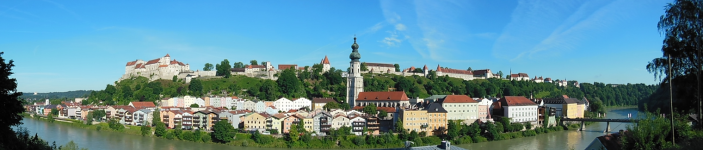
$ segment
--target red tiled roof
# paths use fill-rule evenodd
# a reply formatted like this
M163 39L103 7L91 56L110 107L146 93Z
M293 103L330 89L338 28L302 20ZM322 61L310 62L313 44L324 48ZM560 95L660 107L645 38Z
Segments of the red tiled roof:
M479 103L468 96L464 95L448 95L443 99L443 103Z
M329 60L327 56L325 56L325 57L321 62L321 64L330 64Z
M168 65L159 65L159 67L168 67Z
M252 69L255 68L266 68L266 66L260 65L248 65L244 67L247 68Z
M423 70L427 70L428 69L427 65L424 65Z
M292 113L297 112L297 110L293 109L292 109L288 111L288 113Z
M278 67L279 70L283 70L287 69L292 68L296 69L298 65L296 64L279 64Z
M473 72L471 71L455 69L445 68L441 68L439 64L436 71L438 72L449 73L462 74L473 75Z
M136 69L140 68L144 68L144 65L141 63L140 63L136 65L135 68Z
M165 57L170 57L170 56L167 52L167 56L166 54Z
M376 100L395 101L408 101L409 99L404 91L394 91L392 92L360 92L358 96L357 100Z
M260 115L264 117L264 118L268 118L271 116L269 114L263 113L257 113Z
M146 63L147 65L152 64L159 63L157 62L161 59L159 58L151 60Z
M517 74L511 74L511 77L528 77L529 79L529 76L525 73L519 73Z
M534 105L538 105L535 103L523 96L505 96L499 100L502 105L507 106L519 106Z
M134 108L138 108L142 109L140 108L156 107L153 102L131 102L134 107Z
M482 75L487 75L490 71L490 69L484 69L482 70L473 70L473 74Z
M367 67L396 67L392 64L388 64L378 63L372 63L364 62Z
M566 95L563 95L561 96L565 99L566 99L570 98Z
M286 116L286 115L282 113L280 113L272 115L272 117L278 118L279 119L287 117Z
M136 60L134 61L128 62L126 66L128 66L135 65L137 61Z

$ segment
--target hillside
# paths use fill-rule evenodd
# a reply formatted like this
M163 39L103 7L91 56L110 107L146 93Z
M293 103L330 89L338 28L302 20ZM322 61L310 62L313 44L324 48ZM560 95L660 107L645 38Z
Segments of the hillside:
M236 96L249 99L257 99L272 101L281 97L294 98L305 97L309 99L316 97L331 97L341 102L346 98L346 79L341 76L342 71L334 68L329 72L320 73L319 66L315 66L309 71L285 70L275 75L279 77L277 81L236 75L226 78L220 77L195 79L188 84L181 80L158 80L150 82L146 78L140 77L124 80L114 85L107 85L105 90L98 91L91 93L88 102L96 102L101 100L109 104L118 104L123 105L133 101L155 101L167 97L174 97L187 95L202 96L218 95L223 96ZM536 83L532 81L514 81L499 79L481 79L468 81L444 76L438 76L431 70L428 77L414 76L403 76L388 74L364 74L364 91L406 91L409 97L427 97L431 95L441 95L454 94L467 95L474 97L524 96L537 98L556 97L563 95L576 98L586 98L592 101L602 101L606 106L617 105L636 105L638 100L643 99L652 94L658 87L654 85L630 84L614 86L602 83L582 83L580 88L570 84L566 87L561 87L551 83Z
M91 90L77 90L77 91L57 92L41 93L37 93L37 95L34 95L34 92L23 92L23 95L20 96L21 98L31 100L55 99L65 98L69 99L82 97L86 97L93 91Z

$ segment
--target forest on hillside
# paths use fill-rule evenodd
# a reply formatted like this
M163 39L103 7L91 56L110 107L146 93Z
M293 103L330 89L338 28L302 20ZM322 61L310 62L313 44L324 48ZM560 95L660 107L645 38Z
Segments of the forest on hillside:
M306 65L305 70L284 70L276 74L278 80L272 80L236 75L224 77L193 79L190 83L186 83L181 79L174 78L170 80L158 80L149 82L147 78L139 77L123 80L113 85L107 85L104 90L92 91L86 103L105 102L102 104L119 105L125 105L132 101L150 101L154 102L163 98L190 95L199 97L212 95L225 96L236 96L249 99L272 101L282 97L291 98L297 98L304 97L310 99L317 97L331 97L343 103L346 96L346 79L341 76L344 71L333 68L328 72L322 72L322 65L317 64L310 67ZM402 76L390 74L377 74L373 73L363 74L364 80L364 91L405 91L409 97L416 97L423 98L432 95L445 95L449 94L468 95L472 97L482 97L523 96L537 98L557 97L564 95L581 99L585 97L591 101L599 101L607 106L626 105L636 105L639 100L647 97L657 89L656 85L634 84L615 85L600 83L580 83L580 88L570 84L566 87L558 86L552 83L536 83L532 81L515 81L491 78L467 81L446 76L437 76L434 71L430 71L428 77L416 76Z
M91 90L77 90L77 91L57 92L41 93L37 93L37 95L34 95L34 92L23 92L23 95L20 96L20 98L34 101L34 100L55 99L63 99L61 98L68 99L86 97L93 91Z

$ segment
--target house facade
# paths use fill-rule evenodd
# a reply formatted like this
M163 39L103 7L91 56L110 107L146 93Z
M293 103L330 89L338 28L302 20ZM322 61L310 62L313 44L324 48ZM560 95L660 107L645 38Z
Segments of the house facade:
M464 95L448 95L440 101L443 107L447 112L447 118L450 120L468 120L468 122L472 122L477 119L479 119L478 114L478 102L474 100L468 96Z
M538 105L525 97L521 96L505 96L499 100L503 109L504 116L512 119L511 122L520 123L524 122L528 122L533 124L537 124L538 120Z

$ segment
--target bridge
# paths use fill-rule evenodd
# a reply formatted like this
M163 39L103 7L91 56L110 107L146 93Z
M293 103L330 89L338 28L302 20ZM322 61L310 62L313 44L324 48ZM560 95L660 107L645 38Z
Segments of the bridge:
M607 126L604 132L610 132L610 122L618 122L633 123L637 123L640 121L636 119L604 119L586 118L562 118L561 121L579 121L581 122L581 126L579 130L579 131L583 131L585 128L585 122L606 122L607 124Z

